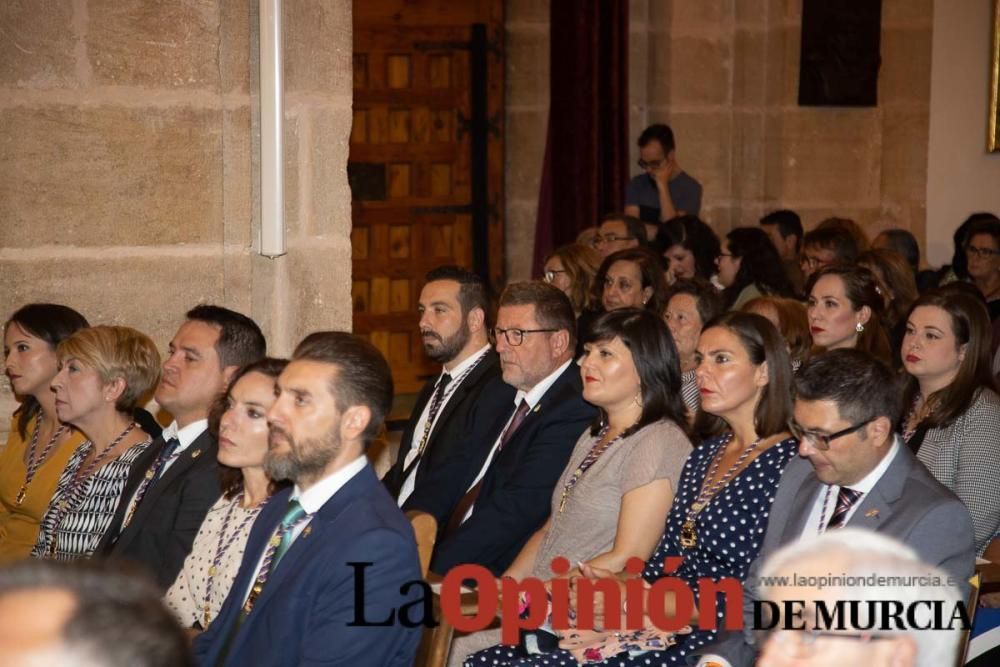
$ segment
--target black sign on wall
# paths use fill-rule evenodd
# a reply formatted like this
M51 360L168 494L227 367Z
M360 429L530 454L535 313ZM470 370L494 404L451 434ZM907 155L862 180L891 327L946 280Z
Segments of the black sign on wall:
M799 90L798 103L803 106L876 106L880 48L881 0L803 0Z

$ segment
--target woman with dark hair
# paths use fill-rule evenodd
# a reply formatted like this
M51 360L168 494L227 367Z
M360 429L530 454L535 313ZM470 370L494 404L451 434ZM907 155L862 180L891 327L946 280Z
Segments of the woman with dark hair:
M61 475L41 523L39 533L31 555L37 558L68 560L91 557L106 533L117 534L121 527L115 513L123 499L127 483L152 441L152 436L143 430L135 419L134 413L141 400L152 392L160 377L160 358L156 346L148 336L132 328L119 326L95 326L78 331L60 343L57 349L60 370L50 384L55 397L56 413L61 423L70 424L88 438L70 457Z
M653 252L645 248L632 248L616 252L606 257L602 263L594 282L595 297L602 305L605 312L623 308L645 308L651 310L658 315L662 313L665 300L666 284L660 258Z
M737 310L749 300L764 295L791 297L794 291L776 249L765 232L757 227L744 227L733 230L726 235L725 249L719 253L717 260L719 282L724 287L723 298L730 309Z
M870 269L858 266L833 265L824 268L813 274L807 282L809 324L814 343L820 350L846 348L854 348L866 351L890 366L897 367L882 319L884 308L884 302L877 279Z
M871 250L893 250L903 257L911 269L918 292L922 292L937 285L938 277L937 272L928 269L920 270L920 250L919 245L915 237L910 231L898 228L891 228L881 232L872 240Z
M667 301L664 317L678 352L681 370L681 390L682 396L692 421L699 408L700 396L695 375L697 343L704 325L723 313L726 309L721 297L712 284L697 278L679 280L668 288Z
M287 363L284 359L266 358L243 367L234 374L224 395L215 405L209 418L209 428L218 435L221 497L209 510L199 530L181 571L165 597L166 604L173 610L184 627L204 630L218 614L238 571L253 521L278 487L264 472L264 460L268 450L268 430L266 414L274 401L275 382Z
M903 437L935 478L954 492L970 510L975 528L977 551L981 554L1000 526L1000 398L991 368L990 325L986 309L980 299L947 287L928 291L915 302L908 315L901 353L907 380L904 392L904 405L909 407L902 424Z
M766 318L773 323L787 344L793 370L797 372L801 365L809 359L813 345L806 307L798 300L781 297L763 296L749 301L741 308L742 312L755 313Z
M952 263L940 268L938 285L943 286L958 281L969 281L966 246L969 239L968 233L971 226L980 222L1000 222L1000 218L992 213L984 212L978 212L970 215L953 233L953 254Z
M527 577L551 579L550 561L557 556L618 572L630 557L647 558L655 547L674 496L680 472L692 448L686 433L684 409L679 397L680 375L676 352L662 319L648 310L624 309L604 314L596 320L585 343L585 354L579 362L585 399L599 408L597 420L580 438L553 493L550 519L527 543L504 575L520 579ZM457 640L452 653L458 657L499 642L499 631L487 631ZM499 646L485 652L506 654L508 647Z
M986 300L991 322L1000 316L1000 220L995 219L980 219L970 225L967 231L967 240L965 246L965 254L969 279L982 293Z
M898 350L905 330L905 320L911 304L916 300L918 293L914 275L904 257L890 249L874 249L862 253L858 258L858 264L871 270L878 280L882 298L885 307L884 318L892 350Z
M698 383L702 393L702 411L699 416L713 435L695 448L684 466L678 488L659 545L641 575L646 587L665 577L680 577L693 593L695 610L699 607L699 589L705 578L716 582L728 577L744 580L763 540L776 485L787 463L797 455L797 443L785 430L792 413L792 372L785 344L772 324L761 316L731 311L707 325L698 342ZM565 630L558 651L531 656L504 646L470 657L465 664L469 667L485 664L547 665L589 663L618 666L683 665L690 652L714 640L717 630L699 628L690 633L673 635L651 628L632 632ZM615 580L614 569L584 565L584 576ZM723 627L727 596L716 592L716 627ZM665 571L665 558L684 557L676 569ZM667 596L667 608L658 612L666 617L673 615L672 596ZM626 584L619 579L622 595Z
M670 220L660 225L654 244L658 252L666 258L668 266L669 281L680 279L697 277L707 281L715 272L715 261L720 251L719 239L711 227L694 215L684 215Z
M26 305L14 313L4 325L5 372L9 379L14 393L21 402L14 414L6 446L0 454L0 565L27 557L36 541L40 524L61 474L71 455L86 439L79 431L59 422L50 385L58 370L57 345L74 333L89 326L85 318L76 311L63 305L35 303Z

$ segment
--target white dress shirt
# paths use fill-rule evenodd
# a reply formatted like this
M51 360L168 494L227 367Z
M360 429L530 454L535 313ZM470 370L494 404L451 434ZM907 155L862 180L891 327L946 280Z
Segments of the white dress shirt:
M432 432L443 412L446 406L457 389L466 378L467 373L491 349L488 344L464 360L449 371L443 369L435 385L435 389L446 371L452 379L444 391L439 408L431 427ZM405 458L403 467L404 472L418 454L417 448L425 430L433 399L433 391L430 399L426 404L414 428L409 449ZM398 498L398 505L401 507L414 490L416 474L420 464L419 459L402 484Z
M514 397L515 413L522 400L526 401L530 410L534 410L544 395L573 361L571 358L553 372L540 381L529 391L518 390ZM507 423L496 440L484 464L466 493L478 484L485 475L498 449L501 440L512 420L514 414L513 412ZM475 503L468 510L462 520L463 523L473 514Z

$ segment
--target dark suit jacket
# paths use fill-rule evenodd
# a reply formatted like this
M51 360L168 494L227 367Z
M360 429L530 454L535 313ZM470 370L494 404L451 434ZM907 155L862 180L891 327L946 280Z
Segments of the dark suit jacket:
M129 526L119 535L117 531L108 531L99 544L95 554L134 561L145 567L164 591L172 584L180 571L207 512L221 494L217 458L218 443L206 430L182 452L160 479L156 480L146 492ZM133 467L112 525L121 526L130 500L164 445L163 439L158 439L143 454Z
M438 416L417 469L415 490L444 462L461 453L468 445L469 436L477 431L477 425L492 425L501 414L509 416L515 390L500 380L499 356L491 349L455 390ZM422 433L415 433L416 424L432 396L438 376L434 376L422 389L401 440L397 461L382 479L393 497L397 499L405 478L404 462L408 451L419 444ZM464 480L464 475L459 479L444 480L454 486Z
M337 492L312 518L307 529L294 541L266 583L252 611L232 640L224 665L266 667L313 665L369 665L411 667L423 627L408 628L396 622L380 627L349 627L359 613L368 622L385 621L394 609L420 596L417 586L402 596L400 589L406 582L420 580L420 569L412 528L376 477L370 466L365 467ZM196 663L208 667L217 665L267 542L285 514L291 489L280 491L261 512L250 533L241 567L219 615L194 644ZM363 609L356 609L357 583L355 569L348 563L372 563L364 570Z
M899 540L914 549L923 561L941 568L962 584L973 574L975 559L974 531L969 511L952 492L935 480L904 444L900 443L900 450L872 491L865 495L846 525L874 531ZM744 587L744 616L745 630L752 628L752 602L760 597L756 579L766 558L783 546L797 540L815 527L805 526L817 496L827 488L816 476L812 465L805 459L796 459L787 466L780 481L771 511L767 530L760 552L751 566ZM692 655L717 654L725 658L735 667L754 665L759 647L751 645L752 633L729 632L720 634L718 641L698 650Z
M583 400L579 370L575 364L570 364L527 416L501 451L497 453L482 481L482 486L471 516L451 535L438 544L431 565L433 571L442 575L456 565L467 563L483 565L499 576L507 568L530 537L542 526L549 516L553 488L561 475L580 436L595 417L597 410ZM495 422L488 436L479 443L472 472L475 477L514 410L512 403L507 412ZM416 505L422 501L415 498L414 509L424 509ZM465 479L465 489L471 484L472 479ZM427 480L426 484L433 487L435 481ZM446 513L449 519L453 507Z

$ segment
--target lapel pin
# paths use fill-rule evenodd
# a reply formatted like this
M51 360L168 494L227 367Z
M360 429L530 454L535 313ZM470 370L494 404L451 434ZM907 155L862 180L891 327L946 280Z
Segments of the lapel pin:
M312 530L312 528L311 524L305 527L303 531L302 536L303 538L307 537L311 534Z
M196 458L200 455L202 450L201 449L198 449L191 452L191 459Z
M865 513L866 518L867 517L872 518L878 517L879 513L879 509L872 509Z
M540 410L541 405L539 404L534 407L533 412L539 412Z

